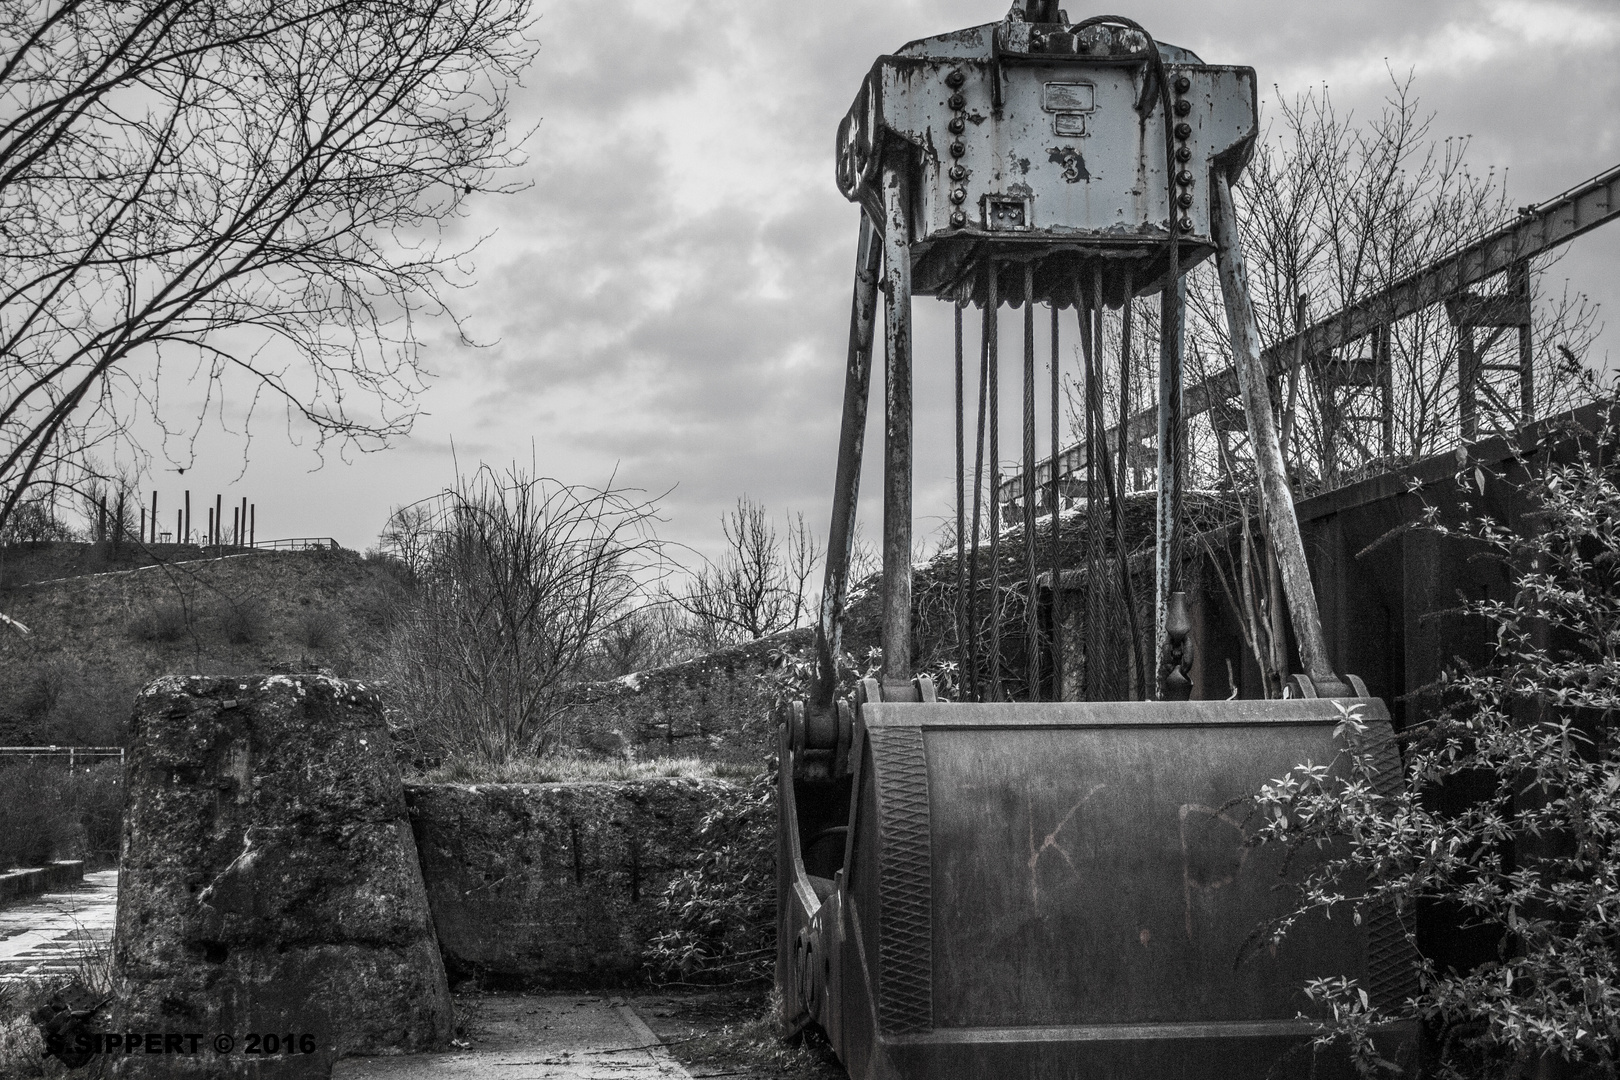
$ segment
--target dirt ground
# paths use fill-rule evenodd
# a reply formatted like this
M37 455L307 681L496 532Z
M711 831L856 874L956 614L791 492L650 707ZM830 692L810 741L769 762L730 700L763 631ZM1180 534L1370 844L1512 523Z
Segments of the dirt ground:
M681 1063L694 1078L725 1077L740 1080L844 1080L846 1075L823 1038L814 1032L790 1046L775 1036L774 1014L767 987L741 990L674 990L580 993L580 998L598 996L605 1000L629 1005L664 1043L670 1056ZM461 1030L460 1037L476 1048L479 1042L481 1001L488 997L477 992L457 992L456 1004Z

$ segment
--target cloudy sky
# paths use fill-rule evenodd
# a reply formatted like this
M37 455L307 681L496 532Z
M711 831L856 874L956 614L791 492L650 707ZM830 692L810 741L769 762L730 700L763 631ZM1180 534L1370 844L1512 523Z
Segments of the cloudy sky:
M514 104L519 126L536 125L520 194L475 204L462 235L491 234L477 258L477 285L458 299L472 334L490 345L470 350L435 332L426 358L436 374L415 433L385 452L320 463L265 424L244 474L239 450L223 435L184 477L159 473L162 504L174 508L182 487L256 502L260 536L332 535L352 548L372 545L390 507L430 494L453 479L452 442L461 465L535 460L541 472L575 483L617 483L664 494L662 536L713 554L721 512L745 492L778 512L801 509L823 533L830 503L857 211L837 194L832 177L833 130L874 58L912 39L1000 18L1003 0L783 3L778 0L638 0L610 5L574 0L537 0L539 56ZM1191 48L1209 62L1253 65L1266 103L1326 84L1341 110L1377 111L1393 71L1412 71L1437 135L1471 135L1471 162L1504 171L1514 205L1543 200L1620 162L1620 2L1601 0L1141 0L1118 7L1165 40ZM951 511L949 313L944 305L918 300L918 530L931 531ZM1596 346L1620 358L1620 225L1578 240L1551 273L1601 303L1611 327ZM876 505L868 498L868 532L876 533Z

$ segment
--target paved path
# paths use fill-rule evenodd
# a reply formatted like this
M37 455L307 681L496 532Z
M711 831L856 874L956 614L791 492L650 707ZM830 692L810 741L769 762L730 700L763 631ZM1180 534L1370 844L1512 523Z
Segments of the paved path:
M89 957L89 962L106 962L115 921L117 869L112 869L86 874L82 885L64 891L47 893L0 908L0 982L77 973Z
M586 994L557 994L481 998L473 1030L473 1047L465 1051L404 1057L352 1058L338 1062L332 1080L455 1080L496 1077L502 1080L689 1080L691 1074L669 1057L655 1035L623 1000Z

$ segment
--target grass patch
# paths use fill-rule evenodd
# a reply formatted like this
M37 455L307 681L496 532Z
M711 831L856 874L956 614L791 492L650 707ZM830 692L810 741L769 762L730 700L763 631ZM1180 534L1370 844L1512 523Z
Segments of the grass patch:
M76 1080L91 1080L104 1076L110 1059L104 1056L96 1056L87 1067L72 1072L56 1058L44 1056L44 1041L29 1014L54 992L75 981L81 983L98 1002L111 994L112 976L110 942L84 945L70 972L45 978L34 978L0 984L0 1078L72 1077ZM110 1020L110 1011L104 1009L95 1015L88 1026L88 1030L105 1030Z
M714 1027L706 1025L702 1002L675 1011L680 1019L697 1026L691 1037L668 1041L669 1053L682 1064L701 1070L700 1075L738 1075L775 1080L843 1080L846 1074L820 1030L812 1028L792 1043L781 1040L776 1017L776 996L774 990L761 1012L752 1019Z
M311 649L324 651L336 644L341 637L342 627L340 618L333 612L323 608L312 608L302 611L293 621L293 637L301 644Z
M759 766L702 760L694 757L668 757L637 760L559 756L513 761L494 765L456 757L411 779L425 783L508 783L517 784L626 781L674 777L731 780L747 780L762 771Z
M182 640L189 632L189 619L185 608L176 602L156 605L138 613L133 617L128 626L129 635L136 640L155 643L172 643Z

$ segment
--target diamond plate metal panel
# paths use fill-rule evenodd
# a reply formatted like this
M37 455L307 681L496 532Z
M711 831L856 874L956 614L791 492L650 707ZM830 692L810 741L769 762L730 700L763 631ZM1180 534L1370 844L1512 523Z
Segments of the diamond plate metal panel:
M881 1028L889 1033L926 1030L932 1027L932 874L928 776L921 728L897 727L870 731L880 819L879 942L878 1014Z
M1420 990L1416 966L1418 957L1408 937L1408 929L1392 903L1380 903L1371 907L1366 918L1367 942L1367 990L1375 1006L1393 1008ZM1357 749L1375 770L1374 786L1381 795L1391 798L1400 792L1403 782L1403 768L1398 747L1391 728L1385 723L1371 723L1364 734L1355 739Z

